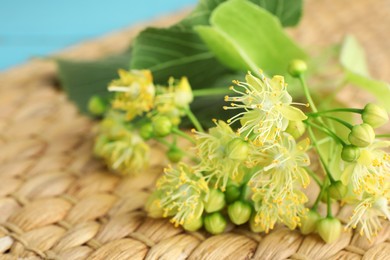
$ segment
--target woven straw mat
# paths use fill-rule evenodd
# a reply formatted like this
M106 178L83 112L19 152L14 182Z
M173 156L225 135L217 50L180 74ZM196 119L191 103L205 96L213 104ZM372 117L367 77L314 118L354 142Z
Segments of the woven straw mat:
M0 74L0 255L1 259L201 259L390 259L390 225L385 221L383 230L372 244L354 232L343 232L339 240L331 244L324 244L317 235L303 236L297 231L278 228L268 235L251 233L247 228L232 228L229 232L215 236L210 236L203 232L190 233L174 227L165 219L149 219L142 208L165 164L160 149L155 148L151 161L151 169L135 177L120 177L110 173L91 153L93 141L91 130L95 123L78 113L74 105L67 101L65 94L54 87L58 84L55 64L51 61L33 60L25 64ZM375 77L390 81L390 0L336 0L318 0L306 2L304 19L298 29L289 32L305 46L323 46L340 41L345 33L353 33L367 50L369 65ZM59 54L63 58L91 60L124 50L144 25L115 33L106 37L78 45ZM180 19L186 12L156 20L154 25L166 26ZM345 93L347 99L357 100L357 91ZM348 217L340 210L338 214L344 221Z

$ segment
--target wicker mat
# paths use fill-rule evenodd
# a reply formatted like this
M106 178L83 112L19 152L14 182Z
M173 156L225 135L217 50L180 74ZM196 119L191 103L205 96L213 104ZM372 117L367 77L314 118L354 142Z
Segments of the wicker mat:
M160 149L155 148L150 170L134 178L122 178L109 173L100 162L91 155L93 139L91 132L94 123L79 114L63 93L54 87L58 84L55 65L52 61L32 60L26 64L0 74L0 259L217 259L390 259L390 224L386 222L383 230L372 244L353 232L344 232L336 243L324 244L316 235L302 236L298 232L279 228L267 235L251 233L245 228L236 228L227 233L211 237L202 232L190 233L174 227L166 220L158 220L147 218L142 208L163 166ZM339 41L346 32L353 33L367 49L370 68L377 78L390 81L390 0L336 0L307 1L304 19L300 27L290 33L306 46L323 45ZM60 54L65 58L94 59L124 50L142 26L113 34L101 39L79 45ZM183 14L159 19L156 24L163 26L178 20ZM354 97L349 92L348 99ZM342 209L339 213L344 218Z

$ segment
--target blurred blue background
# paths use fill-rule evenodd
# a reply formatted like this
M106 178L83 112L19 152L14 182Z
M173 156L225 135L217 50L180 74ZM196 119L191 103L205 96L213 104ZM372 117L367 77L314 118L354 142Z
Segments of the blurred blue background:
M32 1L24 0L0 0L0 71L23 62L32 57L46 55L81 41L103 35L111 31L117 30L139 22L144 21L188 7L195 5L198 0L112 0L108 1L84 0L36 0Z

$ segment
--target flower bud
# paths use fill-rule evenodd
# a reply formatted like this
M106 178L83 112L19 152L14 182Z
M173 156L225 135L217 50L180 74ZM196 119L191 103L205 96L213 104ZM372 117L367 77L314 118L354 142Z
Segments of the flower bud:
M186 77L182 77L177 87L176 86L175 97L175 104L179 107L184 108L188 106L193 100L193 95L192 90L187 78Z
M250 218L252 211L252 209L249 203L240 201L237 201L232 204L228 206L228 214L230 218L230 219L234 224L239 225L246 223Z
M235 138L229 142L226 149L227 150L227 154L230 159L243 161L243 160L247 159L247 158L249 151L249 147L248 143L240 138Z
M296 139L297 139L303 135L305 133L306 129L305 124L301 121L289 121L288 127L286 128L285 132L289 133L291 135Z
M336 181L336 182L331 184L328 189L329 194L331 197L332 198L336 200L340 200L344 198L347 193L348 189L347 186L343 185L344 184L340 181Z
M223 217L221 213L217 212L216 212L214 213L213 213L204 217L204 225L206 230L210 233L214 235L216 235L222 233L225 229L227 225L226 219Z
M356 161L359 158L360 154L360 149L357 147L353 145L344 145L341 153L341 157L344 161L348 162L352 162Z
M172 122L167 117L163 116L158 116L152 119L152 123L154 134L158 137L164 137L170 134L172 129Z
M142 125L139 131L140 135L144 140L148 140L152 138L153 136L153 127L151 123L147 123L143 125Z
M387 123L389 119L389 117L387 111L383 108L375 104L371 103L370 103L365 106L362 115L363 122L370 125L374 128L377 128Z
M302 218L302 222L300 228L302 234L306 235L312 233L316 230L316 225L318 221L321 217L317 211L311 210L307 213L306 217Z
M170 162L175 163L179 162L182 158L183 157L183 153L176 147L172 147L168 150L167 155L167 156L170 161Z
M335 241L340 237L342 226L340 222L337 218L329 217L321 219L317 223L317 231L321 238L327 243L331 243Z
M200 218L190 218L184 221L183 228L188 231L192 231L190 232L196 231L202 227L203 226L203 222L202 217L198 217Z
M96 116L101 116L106 112L107 106L107 102L102 98L98 96L92 96L89 100L88 105L88 109L90 113Z
M264 232L265 230L260 224L255 222L255 215L253 215L250 219L250 221L249 222L251 231L257 233Z
M298 60L298 59L296 60L292 60L289 65L288 68L288 73L293 77L298 77L307 71L307 63L302 60Z
M237 200L240 196L240 188L238 186L232 185L228 185L230 186L227 186L225 193L226 202L229 203L231 203Z
M348 138L352 145L354 145L360 147L365 147L369 145L374 141L375 137L375 133L373 129L369 124L364 123L362 124L353 126L353 127L348 137Z
M222 209L225 205L225 197L224 193L219 190L215 189L211 189L209 194L204 204L205 210L208 213L210 213L218 211Z
M159 194L156 192L154 192L148 199L145 205L145 209L148 215L149 216L153 218L159 218L163 217L163 211L159 204Z

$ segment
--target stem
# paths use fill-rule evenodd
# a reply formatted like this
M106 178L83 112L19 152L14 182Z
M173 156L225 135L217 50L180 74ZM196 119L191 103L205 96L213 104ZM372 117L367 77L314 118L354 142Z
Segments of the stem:
M332 212L331 203L331 199L329 191L328 190L327 197L327 216L328 218L332 218L333 217Z
M204 132L204 130L202 126L197 118L192 112L190 108L189 107L184 110L187 116L190 120L196 129L196 130L200 132Z
M323 167L331 183L332 183L336 182L332 175L331 174L329 169L325 162L325 161L318 146L317 142L311 127L309 125L309 128L308 128L310 136L313 142L313 144L316 149L320 159L321 164Z
M390 138L390 134L379 134L381 135L376 135L377 138Z
M184 132L180 130L177 128L173 128L172 131L173 133L186 139L194 144L196 143L194 139L190 136Z
M332 131L328 128L324 126L320 126L316 124L308 122L309 121L303 121L310 127L314 127L329 135L331 137L337 142L341 143L344 147L346 144L341 138L337 136L337 134ZM319 143L320 142L317 142L317 146Z
M319 202L320 202L323 195L328 185L328 180L329 180L327 176L324 181L323 186L321 188L320 192L315 201L312 207L312 209L316 211L318 208Z
M310 169L310 168L306 167L305 168L308 173L314 180L318 185L321 188L323 184L322 183L318 176Z
M193 90L192 93L194 97L212 96L219 96L226 95L228 91L228 88L224 87L219 87L217 88L197 89Z
M343 125L349 129L352 129L353 126L347 122L343 120L332 116L327 116L325 115L321 117L326 118L327 118L335 121ZM316 115L315 117L317 117Z
M318 111L316 106L312 98L309 90L303 75L304 74L300 74L299 79L303 89L306 99L307 99L310 106L313 112L317 113Z
M324 114L334 112L349 112L361 114L363 113L364 109L352 108L338 108L334 109L321 111L315 113L316 115ZM314 114L314 113L310 113L310 114Z

